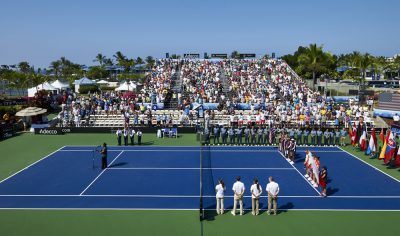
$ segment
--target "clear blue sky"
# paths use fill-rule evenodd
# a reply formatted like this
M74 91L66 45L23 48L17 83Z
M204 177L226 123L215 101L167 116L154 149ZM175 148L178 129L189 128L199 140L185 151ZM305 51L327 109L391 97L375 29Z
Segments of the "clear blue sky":
M91 65L96 53L102 53L109 57L119 50L129 57L146 56L163 57L165 52L176 53L190 52L229 53L234 50L242 52L262 54L275 52L278 56L294 52L299 45L307 45L311 43L323 44L325 49L335 53L346 53L355 50L371 53L375 55L392 56L400 51L400 22L399 17L400 1L396 0L286 0L282 1L260 0L149 0L138 1L118 0L112 1L90 0L20 0L16 1L2 1L0 5L0 64L15 64L24 60L28 61L36 67L47 67L50 62L63 56L77 63Z

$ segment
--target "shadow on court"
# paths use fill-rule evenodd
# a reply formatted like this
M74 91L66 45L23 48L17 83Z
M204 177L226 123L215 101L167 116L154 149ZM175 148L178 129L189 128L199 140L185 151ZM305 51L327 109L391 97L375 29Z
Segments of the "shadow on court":
M120 163L115 163L109 166L109 168L116 167L120 167L124 166L128 164L127 162L118 162Z

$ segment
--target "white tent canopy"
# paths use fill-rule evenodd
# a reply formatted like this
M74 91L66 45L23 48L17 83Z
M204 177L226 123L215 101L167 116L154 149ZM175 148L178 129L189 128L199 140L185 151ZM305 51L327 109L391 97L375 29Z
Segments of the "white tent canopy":
M28 97L34 97L35 93L36 93L41 90L52 91L57 91L58 89L50 84L51 83L45 82L44 83L39 85L35 87L29 88L28 91Z
M134 91L136 88L137 87L135 83L131 82L125 82L121 84L120 85L119 87L114 90L116 91Z
M76 85L88 85L95 84L95 82L86 77L84 77L78 80L75 80L74 83Z
M98 84L109 84L109 82L105 80L101 80L96 82Z
M69 84L66 82L62 81L58 79L52 83L50 84L54 87L60 90L70 88Z
M75 88L75 92L79 93L79 90L80 86L91 85L95 84L97 83L93 81L86 77L84 77L82 78L74 81Z

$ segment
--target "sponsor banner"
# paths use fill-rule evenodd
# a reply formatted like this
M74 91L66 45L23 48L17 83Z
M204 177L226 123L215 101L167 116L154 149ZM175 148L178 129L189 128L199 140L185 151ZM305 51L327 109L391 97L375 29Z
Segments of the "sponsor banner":
M64 134L62 128L35 128L34 131L35 134L48 135L60 135Z
M3 100L5 99L0 99L0 106L6 106L23 105L28 105L28 103L27 99L23 98L18 98L20 99L9 99Z
M14 135L17 128L15 124L1 124L0 127L0 139L5 139L13 136Z
M218 53L214 53L216 54L211 54L211 58L219 58L224 59L228 58L228 55L226 54Z

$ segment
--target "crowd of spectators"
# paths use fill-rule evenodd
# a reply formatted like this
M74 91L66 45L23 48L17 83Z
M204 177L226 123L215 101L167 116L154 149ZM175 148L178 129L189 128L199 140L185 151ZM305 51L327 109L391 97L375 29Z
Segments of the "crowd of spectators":
M307 126L332 124L336 126L346 125L352 120L357 120L362 115L367 123L371 119L368 110L358 106L356 102L351 100L346 104L336 104L332 99L324 97L317 91L312 90L303 80L298 77L284 61L277 59L237 60L192 60L188 59L176 60L166 59L157 61L151 71L147 73L142 88L131 94L107 91L91 94L87 97L69 93L63 94L63 108L59 115L62 125L67 126L71 125L80 126L82 120L89 120L92 114L120 115L135 125L160 123L164 120L170 125L172 119L178 119L178 124L185 125L193 125L197 123L197 115L190 111L193 103L203 104L208 103L218 104L216 110L207 110L205 116L207 125L211 124L210 120L214 120L216 114L222 115L232 125L289 124L302 127ZM180 114L175 118L164 114L154 113L152 107L143 104L150 104L163 103L172 98L177 98ZM180 92L171 92L174 78L181 81ZM249 112L242 112L243 105L248 108Z

